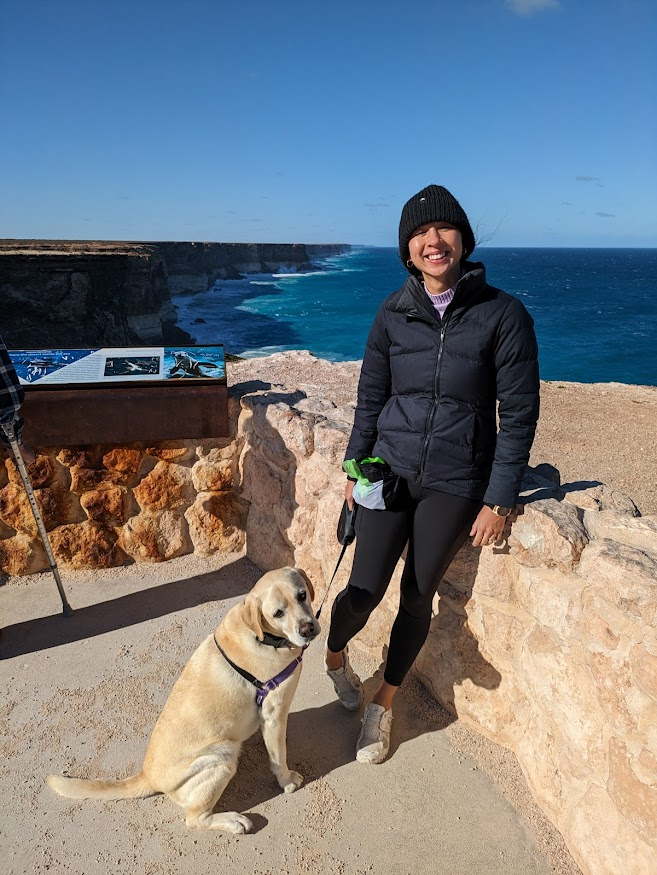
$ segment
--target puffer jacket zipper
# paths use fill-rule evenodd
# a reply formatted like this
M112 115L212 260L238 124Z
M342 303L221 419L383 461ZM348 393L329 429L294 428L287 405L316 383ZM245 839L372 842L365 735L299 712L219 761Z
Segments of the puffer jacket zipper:
M440 399L440 374L442 363L445 336L448 322L447 313L443 317L440 329L440 335L439 348L434 376L432 403L430 407L425 426L425 430L420 461L416 483L421 484L423 477L427 454L431 435L433 428L433 423Z

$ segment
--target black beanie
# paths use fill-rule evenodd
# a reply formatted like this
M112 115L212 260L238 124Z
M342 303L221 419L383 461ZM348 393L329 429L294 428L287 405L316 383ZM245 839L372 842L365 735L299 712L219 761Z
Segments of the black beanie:
M466 260L475 249L475 241L473 232L465 212L454 196L444 187L433 184L416 193L403 207L399 228L399 255L406 268L410 256L408 243L416 229L431 222L446 222L457 228L462 234L463 254L462 261Z

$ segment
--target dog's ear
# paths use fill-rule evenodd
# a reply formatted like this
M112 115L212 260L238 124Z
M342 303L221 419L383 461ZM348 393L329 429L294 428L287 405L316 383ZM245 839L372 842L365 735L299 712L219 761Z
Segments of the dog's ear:
M307 587L311 598L311 601L314 600L315 596L314 588L307 574L301 569L297 569L298 573L302 576Z
M244 622L254 633L261 640L264 634L262 626L262 616L260 600L254 595L250 593L246 598L242 610L242 618Z

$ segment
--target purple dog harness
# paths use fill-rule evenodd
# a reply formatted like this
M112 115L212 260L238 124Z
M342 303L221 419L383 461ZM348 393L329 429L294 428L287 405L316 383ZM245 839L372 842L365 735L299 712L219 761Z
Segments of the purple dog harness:
M256 688L255 702L257 706L261 707L265 697L279 686L291 675L302 661L303 653L308 646L304 645L300 654L279 673L268 681L263 682L233 662L226 654L217 641L215 633L214 640L220 653L232 668ZM280 639L265 635L260 643L269 644L277 648L281 646L290 646L286 639ZM273 639L268 642L267 637Z

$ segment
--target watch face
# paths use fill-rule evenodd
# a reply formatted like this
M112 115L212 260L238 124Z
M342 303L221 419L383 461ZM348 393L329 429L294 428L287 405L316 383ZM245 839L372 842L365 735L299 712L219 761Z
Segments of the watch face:
M501 506L495 506L493 509L496 514L500 516L504 517L508 516L511 512L512 508L505 507Z

